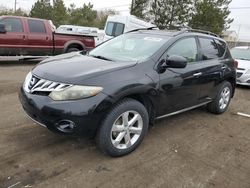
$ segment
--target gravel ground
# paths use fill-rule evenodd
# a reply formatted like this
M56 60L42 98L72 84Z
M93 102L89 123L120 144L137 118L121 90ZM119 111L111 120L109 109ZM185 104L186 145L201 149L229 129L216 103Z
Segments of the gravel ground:
M227 112L222 115L214 115L209 113L203 108L194 110L159 121L149 132L142 144L136 151L127 156L119 158L111 158L100 153L96 147L94 140L89 140L82 138L57 135L37 125L28 119L22 109L18 99L17 93L26 75L33 65L0 65L0 105L1 109L0 118L0 187L44 187L55 188L67 187L72 188L105 187L109 188L136 187L161 187L165 188L194 187L206 188L210 187L227 188L250 188L250 119L236 115L237 111L250 114L250 88L238 87L235 96Z

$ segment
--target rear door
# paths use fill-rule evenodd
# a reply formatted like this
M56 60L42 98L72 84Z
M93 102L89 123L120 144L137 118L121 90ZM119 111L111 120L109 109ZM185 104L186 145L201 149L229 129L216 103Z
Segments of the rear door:
M23 54L23 50L24 48L27 44L27 39L26 41L27 36L24 29L24 25L23 21L19 18L11 17L4 17L4 18L0 20L0 22L4 24L7 32L5 33L0 33L0 55L18 55Z
M199 80L201 88L199 97L199 101L201 102L208 101L212 99L216 93L217 89L216 87L220 82L224 74L224 71L226 71L226 61L228 61L229 60L223 58L224 55L226 50L226 44L220 40L207 37L199 37L200 55L201 62L200 71L201 76L200 74Z
M44 55L48 55L52 54L53 50L53 41L52 34L48 31L48 27L47 29L45 23L43 20L30 19L27 19L28 35L28 41L29 49L28 47L26 53L30 55L36 55L40 56Z
M197 39L194 37L186 37L179 40L172 45L165 53L161 59L165 59L172 55L179 55L185 57L188 61L186 68L168 68L165 72L160 74L160 84L159 111L157 115L159 116L193 106L198 104L198 99L200 90L199 81L197 74L199 71L198 51L197 44Z

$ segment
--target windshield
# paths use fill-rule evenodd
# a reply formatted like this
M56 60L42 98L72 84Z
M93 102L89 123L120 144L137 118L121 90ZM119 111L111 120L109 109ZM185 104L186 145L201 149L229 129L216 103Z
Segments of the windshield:
M250 50L249 48L245 49L237 48L233 48L231 51L231 53L233 57L233 58L237 59L250 60Z
M109 41L108 41L92 50L89 54L91 56L97 57L101 57L115 61L137 61L145 59L153 55L168 39L169 38L163 38L160 36L153 36L142 34L135 34L129 33L131 34L127 34L119 36Z

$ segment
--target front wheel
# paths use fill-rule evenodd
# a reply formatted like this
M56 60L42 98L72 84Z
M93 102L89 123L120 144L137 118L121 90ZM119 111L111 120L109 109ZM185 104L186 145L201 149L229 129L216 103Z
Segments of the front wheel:
M148 124L149 122L148 117L148 113L144 105L137 101L133 99L124 99L113 107L104 120L100 128L96 137L97 144L102 151L107 154L115 157L122 156L128 154L134 150L139 146L143 139L148 129Z
M226 82L223 82L216 97L213 102L209 103L207 106L208 111L212 113L219 114L220 114L224 113L227 109L229 105L231 99L232 93L232 86L230 82L224 81Z

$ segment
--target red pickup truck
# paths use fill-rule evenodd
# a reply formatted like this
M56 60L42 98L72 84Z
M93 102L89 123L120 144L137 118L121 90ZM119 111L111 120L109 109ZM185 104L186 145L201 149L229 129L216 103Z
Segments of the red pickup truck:
M84 35L63 34L59 33L55 33L55 27L50 20L46 20L26 17L12 16L0 16L0 56L33 55L31 56L55 55L74 51L83 50L87 51L95 47L95 43L94 36Z

